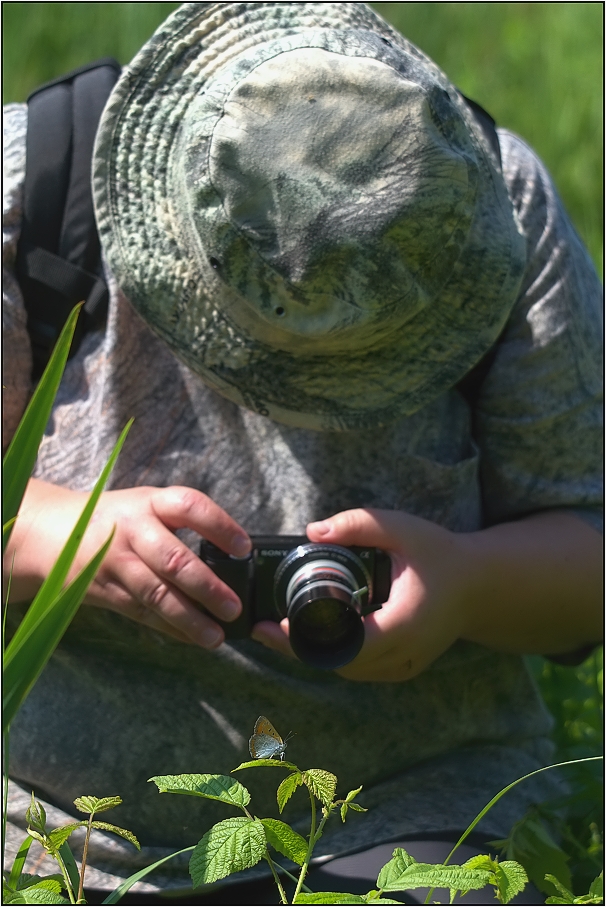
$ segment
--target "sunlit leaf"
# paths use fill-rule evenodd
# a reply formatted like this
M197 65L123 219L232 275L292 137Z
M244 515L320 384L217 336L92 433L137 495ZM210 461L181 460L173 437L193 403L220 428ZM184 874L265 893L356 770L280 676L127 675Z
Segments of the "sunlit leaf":
M300 835L292 829L285 823L275 819L260 819L265 829L267 841L277 850L282 854L302 867L308 852L308 842Z
M228 776L217 774L184 774L180 775L154 776L148 780L154 782L161 793L169 793L196 796L219 801L240 807L246 806L250 801L250 795L247 789L235 779Z
M189 865L190 873L194 887L214 882L231 874L253 866L261 860L266 851L266 839L264 827L260 821L242 817L234 817L218 823L205 834L195 847Z
M335 775L327 771L320 769L308 769L302 773L302 781L309 789L314 796L326 807L330 806L333 801L337 784L337 779Z
M297 771L286 777L280 784L277 790L277 802L281 814L286 804L295 791L302 783L301 773Z
M89 814L94 814L112 809L118 806L123 802L121 797L116 796L101 798L97 798L93 796L82 796L73 800L74 804L79 811Z

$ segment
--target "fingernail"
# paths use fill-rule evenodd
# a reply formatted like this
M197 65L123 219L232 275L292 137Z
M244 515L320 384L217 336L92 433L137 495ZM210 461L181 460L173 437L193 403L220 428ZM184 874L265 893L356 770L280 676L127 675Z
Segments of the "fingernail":
M237 534L232 540L231 551L237 557L243 557L249 554L251 550L251 542L247 537Z
M331 524L327 521L321 521L317 522L309 523L308 527L318 534L325 535L329 533L331 529Z
M234 619L239 615L241 608L240 604L232 600L227 600L219 607L219 615L222 620L230 621Z
M204 647L209 648L216 648L223 640L223 635L222 631L214 627L207 627L202 633L202 642Z

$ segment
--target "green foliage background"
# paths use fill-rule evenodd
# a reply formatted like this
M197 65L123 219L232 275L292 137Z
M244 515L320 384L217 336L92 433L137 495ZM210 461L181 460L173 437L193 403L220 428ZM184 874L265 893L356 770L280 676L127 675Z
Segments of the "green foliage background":
M373 3L378 12L434 59L465 94L482 104L501 126L514 130L536 149L551 172L576 227L588 247L601 275L603 264L603 3L429 3ZM22 101L39 84L98 57L111 55L126 64L177 3L29 3L9 2L3 4L3 101Z
M587 246L601 275L603 268L603 3L450 3L373 3L375 9L438 63L463 93L482 104L499 124L522 136L544 159L576 227ZM39 84L98 57L112 55L125 64L178 3L3 3L3 102L24 101L28 93ZM602 650L577 669L559 667L536 657L530 663L556 721L554 736L559 759L596 754L602 747Z

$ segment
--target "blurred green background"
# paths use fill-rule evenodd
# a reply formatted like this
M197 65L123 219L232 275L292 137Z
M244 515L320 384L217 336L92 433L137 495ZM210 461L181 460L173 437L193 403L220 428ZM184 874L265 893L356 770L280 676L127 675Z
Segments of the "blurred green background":
M376 10L435 60L462 92L482 104L500 124L522 136L545 161L579 233L585 241L601 276L603 267L603 3L430 3L374 3ZM31 90L43 82L101 56L112 55L125 64L178 3L3 3L3 101L24 101ZM563 668L537 657L529 661L556 721L554 736L557 760L600 753L602 745L602 649L577 668ZM566 810L567 823L561 836L567 843L575 885L584 886L592 878L601 859L602 800L599 791L601 770L594 765L573 776L573 800Z
M576 227L588 247L599 273L603 273L603 3L429 3L373 3L378 12L434 59L465 94L482 104L501 126L514 130L533 146L546 163ZM171 3L26 3L3 3L3 101L23 101L34 87L77 66L107 54L124 63L128 62L157 26L179 4Z

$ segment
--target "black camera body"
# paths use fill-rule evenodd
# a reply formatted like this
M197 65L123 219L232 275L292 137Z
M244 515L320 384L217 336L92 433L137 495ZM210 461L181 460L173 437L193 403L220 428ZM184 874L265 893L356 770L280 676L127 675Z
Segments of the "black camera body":
M350 547L310 542L305 536L254 536L251 554L244 558L234 558L204 539L199 554L217 576L236 592L243 604L242 614L234 622L220 622L228 639L247 638L254 624L264 620L279 621L288 616L290 640L294 652L302 661L320 668L334 669L350 662L358 653L364 641L363 616L379 608L388 598L391 584L391 560L388 554L376 548Z

